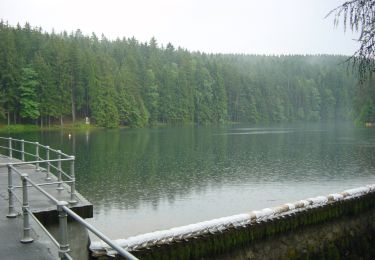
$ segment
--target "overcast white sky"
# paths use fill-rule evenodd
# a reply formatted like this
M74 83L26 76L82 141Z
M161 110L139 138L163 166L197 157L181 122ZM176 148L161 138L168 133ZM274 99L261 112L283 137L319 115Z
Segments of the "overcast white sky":
M64 30L70 32L80 28L84 34L89 35L94 32L99 36L103 33L110 39L135 36L141 42L148 41L153 35L161 45L170 42L175 46L180 46L193 51L197 50L212 53L283 54L352 54L358 45L353 39L357 37L350 32L344 33L342 28L333 28L333 17L325 19L325 15L332 9L345 1L341 0L131 0L0 0L0 18L12 25L21 24L28 22L33 26L40 26L47 31L51 31L53 27L57 33Z

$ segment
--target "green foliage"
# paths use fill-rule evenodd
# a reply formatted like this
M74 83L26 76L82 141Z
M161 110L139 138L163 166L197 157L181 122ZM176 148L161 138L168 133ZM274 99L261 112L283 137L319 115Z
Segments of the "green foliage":
M147 43L140 43L134 38L126 38L109 41L103 34L100 39L94 34L90 37L83 35L79 29L74 33L43 33L40 28L33 29L29 25L13 27L0 22L0 91L1 95L0 110L16 123L37 118L42 126L45 122L74 121L90 116L92 123L106 127L115 127L119 125L139 127L162 124L183 124L190 123L203 124L233 122L249 122L253 123L266 122L313 121L339 119L344 120L350 119L354 116L371 117L362 101L365 94L355 94L355 75L348 74L345 66L339 65L348 57L327 55L307 56L293 55L287 56L231 55L195 53L169 45L160 48L154 37ZM375 94L369 100L374 100Z
M373 0L350 0L344 2L339 6L331 11L327 16L332 15L335 17L334 22L337 26L342 20L345 30L349 27L352 31L359 32L359 36L357 40L360 45L353 55L347 60L352 62L353 67L356 67L358 72L361 83L364 83L367 77L375 72L375 38L375 6Z
M20 95L20 115L25 118L36 119L40 116L39 109L39 103L37 102L37 98L36 89L38 85L37 77L37 73L33 69L29 68L22 68L22 75L19 89Z
M118 110L115 103L115 99L116 93L114 88L113 81L108 77L105 79L103 79L101 84L97 87L96 94L93 98L92 104L91 109L92 107L92 115L97 125L105 127L113 128L118 126L119 118Z
M375 118L375 96L374 79L373 77L369 77L361 86L358 91L355 101L356 110L358 111L356 119L357 123L362 123L365 121L373 121Z

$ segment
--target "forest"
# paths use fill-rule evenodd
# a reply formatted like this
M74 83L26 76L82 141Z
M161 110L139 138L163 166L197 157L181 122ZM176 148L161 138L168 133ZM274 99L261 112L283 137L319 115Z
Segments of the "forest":
M371 80L359 87L357 78L345 61L349 57L334 55L256 55L234 54L211 54L189 51L180 47L174 47L170 42L165 46L159 44L155 38L151 38L149 42L139 42L134 37L110 40L103 35L84 35L80 30L70 33L43 32L42 28L32 27L28 24L12 26L1 20L0 25L0 108L3 122L8 124L33 123L43 126L80 122L88 117L93 124L105 127L129 126L142 127L160 124L183 124L187 123L204 124L234 122L262 123L304 121L363 120L373 119L375 115L374 99L375 93L371 86Z

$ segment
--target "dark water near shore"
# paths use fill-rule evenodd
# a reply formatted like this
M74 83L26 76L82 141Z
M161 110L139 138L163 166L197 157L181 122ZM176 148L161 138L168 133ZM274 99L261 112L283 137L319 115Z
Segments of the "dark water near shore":
M306 124L300 125L254 127L248 126L204 127L183 127L152 129L126 129L67 132L56 131L50 132L24 133L11 136L37 141L76 156L77 190L94 204L94 219L89 221L113 239L124 238L133 235L250 211L310 197L327 194L375 182L375 128L356 128L348 124ZM68 138L70 132L72 137Z

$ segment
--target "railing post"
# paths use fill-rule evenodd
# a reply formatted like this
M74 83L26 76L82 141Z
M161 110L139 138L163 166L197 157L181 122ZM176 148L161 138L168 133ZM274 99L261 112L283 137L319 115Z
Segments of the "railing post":
M67 213L64 211L63 206L67 206L69 204L65 201L59 201L57 207L58 214L59 220L59 256L61 259L65 259L65 253L68 253L70 250L68 240L68 234L67 217Z
M71 156L70 167L71 181L71 194L69 203L72 204L78 203L77 202L75 195L75 170L74 166L75 160L75 156Z
M29 243L33 242L33 238L31 236L30 231L31 231L29 215L28 209L29 209L28 193L27 180L27 174L22 174L21 177L22 181L23 201L22 207L23 215L23 236L21 240L19 241L22 243Z
M46 167L47 169L45 181L46 179L47 181L51 180L50 173L50 161L49 163L50 156L50 152L49 148L51 147L47 146L46 147L46 153L47 167Z
M9 137L9 148L8 146L9 150L9 157L12 158L12 139L13 138Z
M62 185L62 175L61 160L61 152L60 150L56 151L58 152L58 179L59 184L58 185L57 190L62 190L64 189Z
M36 160L38 161L40 160L39 155L39 143L37 142L35 142L36 148ZM36 170L38 171L40 170L39 166L39 162L37 162L36 165Z
M22 161L25 161L25 150L24 145L24 141L22 138L21 143L21 155Z
M15 218L17 215L14 208L14 203L13 186L12 169L10 165L9 164L7 165L8 169L8 205L8 211L7 218Z

